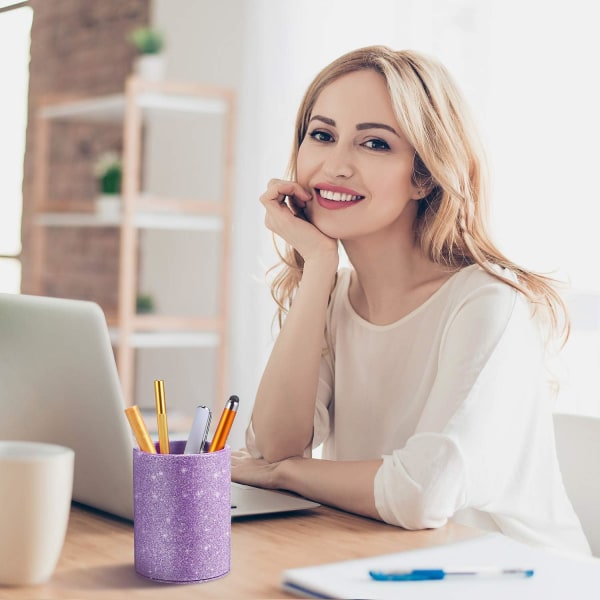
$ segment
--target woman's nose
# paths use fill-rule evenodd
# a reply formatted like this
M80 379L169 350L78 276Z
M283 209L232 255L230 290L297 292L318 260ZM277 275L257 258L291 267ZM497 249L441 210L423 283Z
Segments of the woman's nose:
M352 162L351 153L340 145L331 148L324 163L324 174L331 178L350 178L354 172L354 168Z

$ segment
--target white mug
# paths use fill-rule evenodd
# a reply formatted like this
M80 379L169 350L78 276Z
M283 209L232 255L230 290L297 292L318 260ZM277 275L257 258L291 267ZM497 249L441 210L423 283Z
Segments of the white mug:
M45 582L52 576L61 553L69 519L73 483L74 453L72 449L52 444L21 441L0 441L0 585L33 585Z

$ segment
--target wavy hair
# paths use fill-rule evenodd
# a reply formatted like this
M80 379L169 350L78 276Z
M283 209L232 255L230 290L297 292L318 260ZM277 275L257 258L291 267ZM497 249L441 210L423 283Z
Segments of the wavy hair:
M491 275L524 294L534 306L544 308L553 332L567 341L570 327L565 303L555 288L556 281L548 276L532 272L513 263L500 252L491 240L487 230L488 180L485 156L468 109L452 78L443 65L429 57L413 51L395 51L383 46L372 46L352 51L340 57L323 69L308 87L297 114L294 143L288 167L288 177L296 181L296 163L300 146L305 138L314 105L321 91L331 83L346 74L367 69L374 70L385 79L397 120L403 133L414 149L413 181L429 191L419 203L414 229L415 240L430 260L451 269L458 269L475 263ZM271 293L278 306L278 321L280 326L291 305L302 275L303 258L288 244L283 251L275 245L282 261L272 269L282 268L271 281ZM516 275L516 281L503 277L495 265L506 268Z

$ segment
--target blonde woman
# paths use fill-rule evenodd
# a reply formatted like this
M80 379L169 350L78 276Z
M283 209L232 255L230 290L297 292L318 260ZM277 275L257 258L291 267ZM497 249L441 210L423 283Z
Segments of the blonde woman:
M308 88L298 114L289 180L272 180L260 199L266 210L266 226L287 244L282 269L272 283L282 325L258 389L247 437L247 450L233 456L232 479L252 485L290 490L320 502L409 529L442 527L448 520L504 533L525 542L589 554L589 548L563 486L554 447L551 392L544 363L547 336L568 334L562 303L550 280L519 267L503 256L491 241L485 226L486 178L482 153L461 96L442 65L415 52L372 47L350 52L326 67ZM353 268L339 268L338 243L342 245ZM311 449L323 444L323 459L311 459Z

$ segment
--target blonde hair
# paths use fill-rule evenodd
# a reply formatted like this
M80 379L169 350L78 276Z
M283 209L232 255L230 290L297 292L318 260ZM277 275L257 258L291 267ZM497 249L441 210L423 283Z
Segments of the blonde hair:
M307 130L314 104L324 88L345 74L367 69L375 70L385 79L397 120L404 135L415 150L413 180L429 192L419 203L415 225L415 238L425 255L434 262L456 270L475 263L487 272L525 295L535 307L545 307L553 332L568 339L569 323L564 302L554 287L555 281L549 277L526 270L513 263L498 250L489 237L486 226L488 197L486 162L475 128L463 99L447 70L439 62L413 51L395 51L383 46L373 46L356 50L343 55L322 70L307 89L297 115L295 139L288 169L288 177L295 181L298 152ZM291 304L302 275L303 259L292 247L287 246L283 252L279 251L282 268L272 280L271 292L279 308L277 316L280 326ZM503 277L495 265L506 268L516 275L516 281Z

